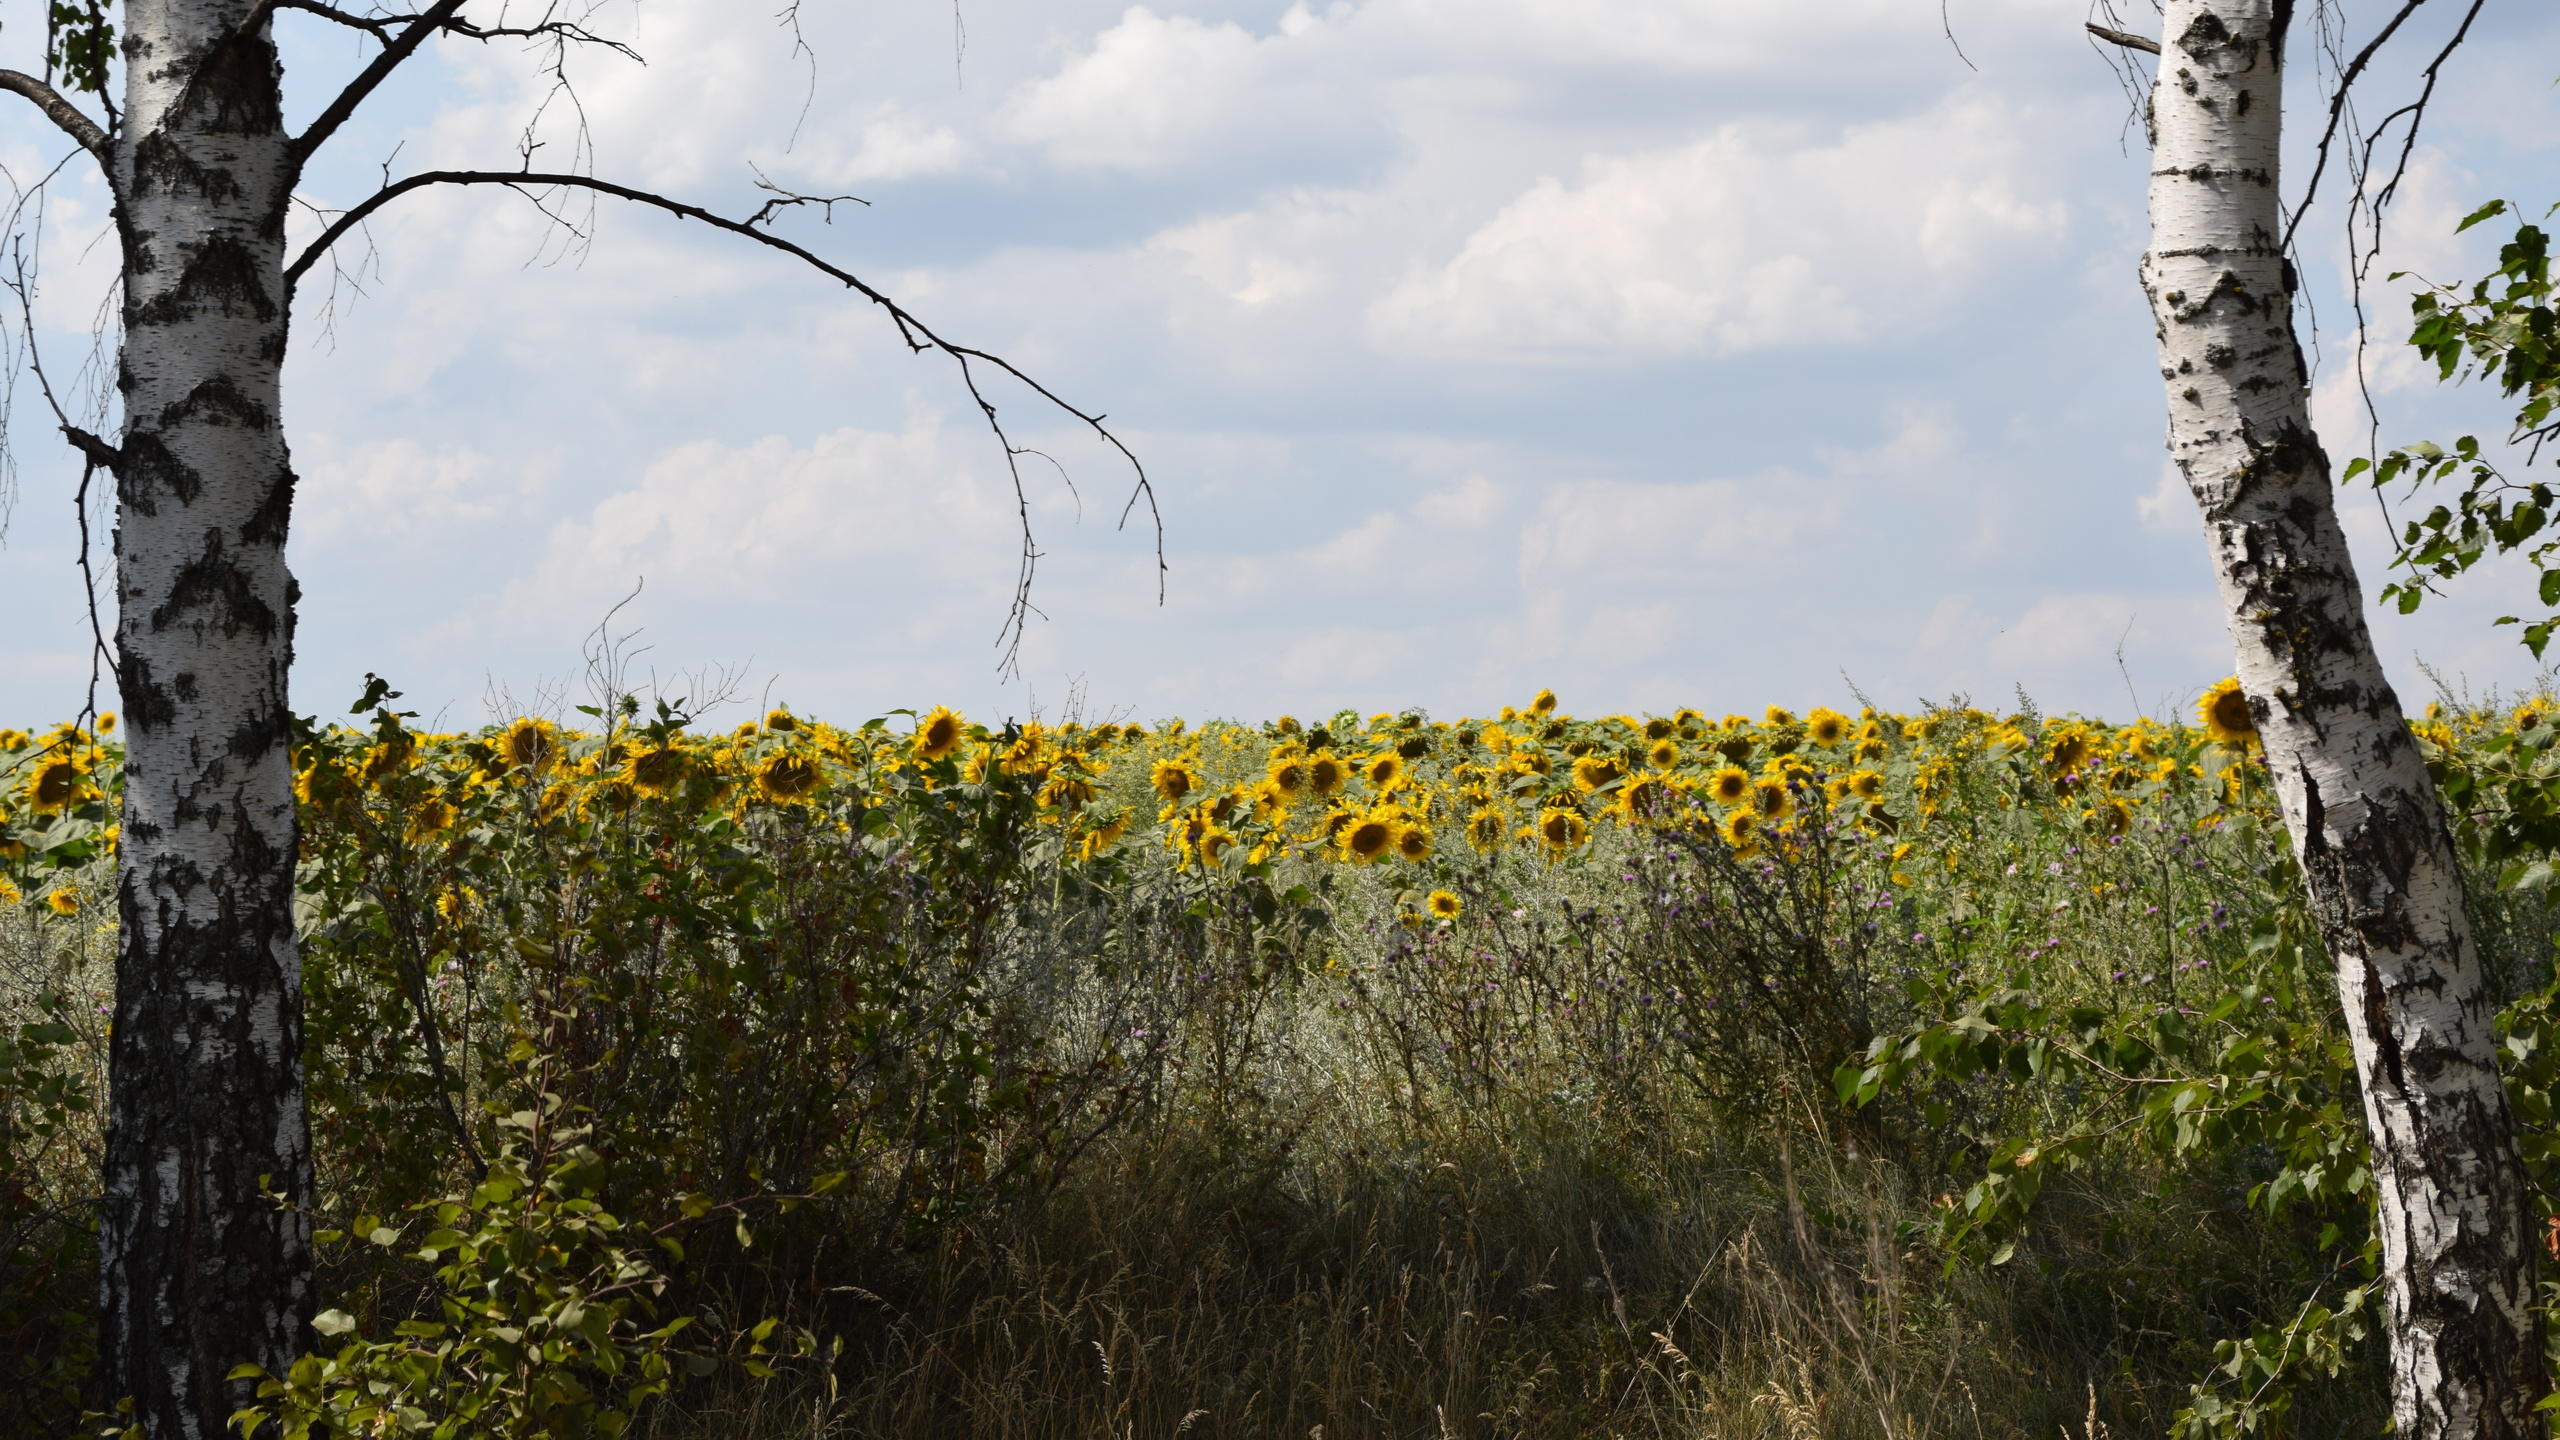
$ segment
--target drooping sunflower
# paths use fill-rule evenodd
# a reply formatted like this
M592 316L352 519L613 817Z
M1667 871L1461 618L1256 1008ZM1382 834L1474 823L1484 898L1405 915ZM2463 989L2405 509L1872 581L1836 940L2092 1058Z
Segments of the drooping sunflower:
M1383 815L1373 814L1355 819L1342 833L1341 842L1344 849L1357 861L1365 864L1382 856L1395 845L1397 826L1392 819Z
M814 793L823 781L823 773L814 761L796 754L784 753L767 760L754 774L756 789L769 799L781 802L796 802Z
M556 758L559 750L556 727L547 721L529 718L518 718L501 733L497 744L498 756L504 769L510 772L519 770L538 775L548 769Z
M1649 741L1661 741L1671 738L1679 727L1674 720L1658 717L1654 717L1647 720L1643 728L1644 737Z
M2213 741L2228 745L2246 745L2256 739L2255 720L2237 677L2227 677L2207 689L2198 704L2198 721Z
M1443 889L1432 891L1425 902L1430 915L1443 920L1455 919L1461 912L1463 907L1459 897L1449 891Z
M949 756L958 748L965 736L966 724L962 716L946 707L937 706L920 719L913 739L912 752L917 759L929 762L939 761Z
M1407 861L1418 862L1428 857L1431 851L1432 839L1430 831L1421 824L1407 823L1397 827L1393 845L1398 855Z
M626 777L635 789L643 795L663 796L674 790L683 781L689 759L679 746L670 744L634 754L626 764Z
M1169 804L1179 804L1199 783L1199 775L1186 762L1179 760L1158 761L1151 769L1151 783L1158 794Z
M1471 847L1482 853L1489 853L1499 848L1504 838L1506 823L1503 814L1489 805L1473 811L1468 820L1466 834Z
M1537 826L1538 836L1553 853L1561 854L1582 845L1588 837L1589 827L1583 816L1574 810L1555 807L1545 812Z
M787 733L799 729L799 721L786 709L775 709L766 716L764 726L768 731Z
M1514 749L1506 763L1514 773L1544 777L1552 773L1554 766L1553 758L1543 751L1530 746Z
M1849 734L1850 724L1848 716L1824 707L1817 707L1809 713L1806 723L1807 737L1816 745L1826 748L1837 746Z
M1623 763L1613 756L1592 752L1576 760L1573 766L1573 780L1576 788L1586 793L1595 791L1622 778L1626 772Z
M1330 795L1339 790L1348 778L1348 767L1338 758L1329 754L1318 754L1306 763L1307 787L1318 796Z
M1558 700L1553 690L1542 688L1533 699L1529 708L1529 713L1541 717L1552 714L1557 708Z

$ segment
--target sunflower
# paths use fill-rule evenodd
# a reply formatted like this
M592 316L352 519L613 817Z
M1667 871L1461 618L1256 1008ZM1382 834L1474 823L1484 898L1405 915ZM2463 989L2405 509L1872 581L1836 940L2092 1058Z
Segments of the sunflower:
M626 765L626 777L638 793L654 796L667 795L683 781L689 760L681 748L670 744L633 755Z
M1151 769L1151 782L1157 793L1169 804L1179 804L1199 783L1198 773L1182 760L1158 761Z
M1419 862L1430 855L1432 841L1429 829L1419 824L1408 823L1398 827L1393 844L1398 856L1408 861Z
M823 779L819 766L814 761L798 755L788 753L775 756L763 764L755 773L756 789L770 799L787 803L804 799L818 789Z
M937 706L919 720L912 744L912 752L917 759L929 762L939 761L951 755L959 746L965 735L966 725L962 716L946 707Z
M1615 757L1594 753L1585 755L1574 762L1572 774L1576 788L1586 793L1595 791L1622 778L1626 772L1623 764Z
M1729 807L1742 805L1750 798L1752 791L1752 779L1748 772L1734 765L1727 765L1713 772L1707 780L1707 794L1717 802Z
M1541 689L1533 699L1529 708L1529 713L1542 717L1552 714L1557 707L1558 701L1553 689Z
M89 770L75 758L60 757L39 765L24 787L24 793L30 806L39 814L58 812L95 795L88 784Z
M1286 758L1273 761L1267 771L1267 781L1284 801L1293 800L1308 790L1311 782L1309 762L1296 758Z
M2133 818L2133 812L2129 803L2122 797L2110 796L2090 813L2107 835L2122 835L2130 828Z
M1537 825L1537 835L1551 851L1560 854L1582 845L1588 837L1588 824L1580 814L1570 809L1557 808L1546 811Z
M1872 770L1860 770L1847 777L1846 790L1862 800L1874 801L1881 797L1883 786L1883 776Z
M2510 718L2509 727L2512 733L2522 736L2540 738L2549 734L2552 704L2537 697L2517 707Z
M439 799L428 799L412 811L406 837L413 843L428 840L452 827L457 817L454 807Z
M1489 853L1499 848L1504 837L1506 825L1502 813L1488 805L1475 810L1468 819L1466 833L1469 845L1480 852Z
M1655 740L1647 751L1647 760L1655 769L1667 771L1678 767L1682 755L1677 743L1667 738Z
M1781 706L1771 705L1764 712L1763 725L1770 727L1781 727L1795 724L1795 718L1791 712Z
M1810 712L1807 721L1807 734L1814 744L1827 748L1838 745L1849 734L1850 722L1847 716L1824 707L1818 707Z
M1307 787L1318 796L1329 795L1339 790L1347 779L1348 769L1340 759L1328 754L1319 754L1307 762Z
M1383 794L1394 789L1405 780L1407 772L1403 758L1395 752L1386 752L1372 757L1363 764L1362 771L1363 777L1371 788Z
M558 756L557 728L548 721L521 717L505 729L498 738L497 751L504 770L512 771L520 769L537 775L547 769Z
M1658 776L1646 775L1629 780L1619 793L1619 808L1630 824L1652 819L1658 812L1667 810L1670 803L1670 789Z
M2256 739L2255 721L2246 696L2237 677L2228 677L2207 689L2198 704L2198 719L2210 739L2228 745L2244 745Z
M54 890L47 895L46 903L56 914L66 916L76 914L81 908L81 896L74 887L62 887Z
M1236 842L1236 836L1223 828L1212 824L1203 830L1196 842L1196 852L1204 865L1218 865L1222 857Z
M1773 775L1754 782L1751 808L1756 814L1771 822L1783 821L1793 813L1795 806L1794 798L1785 780Z
M1426 907L1431 915L1438 919L1447 920L1456 918L1462 912L1462 904L1458 896L1444 889L1431 892L1426 901Z
M1513 751L1507 763L1514 773L1544 777L1552 773L1554 760L1543 751L1533 748L1520 748Z
M1718 831L1726 841L1738 849L1747 849L1756 845L1761 823L1755 812L1749 809L1739 809L1728 813L1718 825Z
M1395 844L1397 827L1391 819L1383 815L1374 814L1354 820L1341 834L1341 845L1357 862L1366 863L1383 855Z
M785 709L777 709L768 713L763 725L768 731L787 733L799 729L799 721Z

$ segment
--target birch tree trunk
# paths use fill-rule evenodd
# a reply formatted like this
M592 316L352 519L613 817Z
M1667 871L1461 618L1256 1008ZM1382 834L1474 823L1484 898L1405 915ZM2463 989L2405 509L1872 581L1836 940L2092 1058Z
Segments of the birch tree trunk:
M300 966L291 922L296 841L287 682L295 588L283 560L292 484L277 408L287 326L282 233L292 176L268 6L247 0L131 0L125 8L126 120L113 146L124 285L116 569L119 675L127 751L118 880L119 942L102 1236L102 1382L107 1400L134 1397L137 1422L152 1436L215 1440L248 1392L225 1377L243 1362L282 1376L307 1345L312 1304L309 1223L299 1208L311 1199L310 1150L302 1103Z
M2534 1257L2516 1125L2497 1071L2491 1002L2467 922L2453 847L2434 789L2373 650L2324 455L2310 424L2308 378L2293 326L2277 186L2285 0L2169 0L2153 106L2152 245L2140 272L2156 324L2170 413L2169 446L2201 509L2243 683L2337 980L2362 1087L2377 1197L2397 1434L2411 1439L2542 1436L2543 1360L2533 1302Z

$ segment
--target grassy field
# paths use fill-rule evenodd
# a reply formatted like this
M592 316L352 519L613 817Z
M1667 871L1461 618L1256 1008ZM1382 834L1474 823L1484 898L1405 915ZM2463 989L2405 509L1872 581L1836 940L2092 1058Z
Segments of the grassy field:
M270 1407L394 1430L483 1406L475 1434L563 1434L621 1423L664 1436L2017 1436L2377 1432L2388 1416L2360 1289L2371 1274L2360 1124L2330 987L2244 721L2215 691L2192 724L1931 710L1571 718L1548 696L1480 721L1342 714L1316 722L973 725L942 710L844 729L784 712L726 725L635 702L460 734L419 734L387 711L299 746L312 1116L321 1169L326 1356ZM6 1242L0 1297L11 1434L69 1434L82 1400L95 1107L110 962L115 743L107 725L0 736L6 778ZM2548 1092L2552 921L2535 871L2548 723L2535 700L2434 711L2417 729L2459 814L2482 944L2515 1035L2519 1094Z

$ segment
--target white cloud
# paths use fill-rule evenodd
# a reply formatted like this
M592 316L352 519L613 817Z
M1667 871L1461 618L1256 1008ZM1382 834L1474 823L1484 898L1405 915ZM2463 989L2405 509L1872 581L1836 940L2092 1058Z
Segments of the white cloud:
M2158 480L2151 492L2137 498L2135 506L2142 529L2159 534L2197 534L2199 524L2192 491L2174 462L2164 459Z
M409 438L363 442L348 448L326 433L309 438L296 453L295 536L301 541L326 544L349 538L376 542L389 537L480 526L517 518L550 467L547 463L526 466L514 477L505 476L489 456L468 447L429 447Z
M2033 118L2000 101L1959 99L1905 120L1849 128L1835 143L1816 143L1790 128L1735 123L1679 148L1590 160L1578 187L1545 177L1475 232L1444 267L1409 280L1371 309L1368 330L1381 346L1410 353L1544 358L1633 352L1726 355L1777 347L1854 343L1921 316L1981 270L2062 237L2069 206L2041 190L2020 132Z

